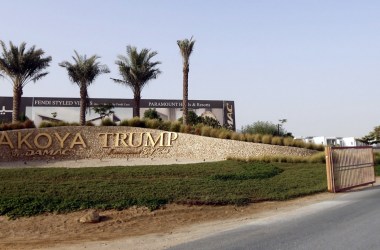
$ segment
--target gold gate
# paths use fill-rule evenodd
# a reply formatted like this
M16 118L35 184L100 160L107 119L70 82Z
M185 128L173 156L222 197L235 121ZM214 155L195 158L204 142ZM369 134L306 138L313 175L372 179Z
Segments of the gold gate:
M326 166L328 190L330 192L337 192L349 189L355 187L375 183L376 179L375 175L373 147L368 146L363 147L326 147L325 154L326 152Z

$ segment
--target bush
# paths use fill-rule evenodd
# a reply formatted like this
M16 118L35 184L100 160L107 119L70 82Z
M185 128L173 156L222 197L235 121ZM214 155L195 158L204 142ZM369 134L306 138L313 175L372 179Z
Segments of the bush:
M24 123L24 128L35 128L36 127L33 121L30 120L26 120Z
M179 121L174 121L176 122L172 122L170 126L169 130L173 132L180 132L181 128L181 124L182 125Z
M180 132L183 133L192 133L192 126L190 125L185 125L181 124L180 127Z
M246 158L232 157L228 157L228 160L235 160L249 162L255 162L276 163L274 162L283 163L325 163L325 156L324 152L320 152L312 155L308 157L295 156L283 155L267 155L259 157L251 157L247 159Z
M261 121L257 121L250 125L244 126L241 129L242 133L257 134L265 135L280 136L287 134L287 132L280 126L271 122L265 121L267 122Z
M239 138L240 141L248 141L248 140L246 136L246 134L244 134L240 133Z
M200 117L193 111L188 111L188 115L187 120L188 120L188 124L193 125L195 125L201 122L201 117ZM182 117L177 120L181 123L183 123L183 117Z
M202 129L205 125L201 123L199 124L197 124L194 128L194 129L193 133L197 135L201 135L202 131Z
M226 130L222 130L218 135L218 138L223 139L231 139L231 132Z
M20 129L35 128L35 125L33 121L29 120L24 120L26 121L18 121L15 123L4 123L0 124L0 131L13 130Z
M46 121L42 121L39 126L39 128L42 128L53 127L53 124L50 122Z
M245 134L246 141L249 142L255 142L254 137L255 139L254 135L250 134Z
M326 163L326 159L325 152L322 152L314 154L308 158L308 162L311 163Z
M240 140L240 133L234 132L232 132L231 135L231 139L234 140Z
M263 135L262 139L262 143L267 144L271 144L272 140L272 135Z
M154 129L158 129L160 127L161 121L157 119L147 119L146 122L146 127L149 128Z
M143 128L147 127L145 125L145 120L141 120L139 117L135 117L133 118L128 120L128 126L135 127L139 127Z
M3 131L10 130L10 127L8 123L2 123L4 124L0 124L0 131Z
M294 140L294 144L293 145L294 147L305 148L306 146L304 141L300 140Z
M170 121L165 121L161 123L159 129L166 131L170 131L170 129L172 122Z
M380 153L374 153L374 158L375 156L374 161L375 159L375 165L380 165Z
M262 135L260 134L255 134L254 137L254 142L257 143L261 143L262 141Z
M112 119L107 118L105 120L104 118L101 122L101 125L104 126L116 126L116 123L111 120Z
M219 133L221 133L221 129L217 129L213 128L210 130L210 137L217 138L219 137Z
M149 109L145 111L144 114L144 118L151 119L159 120L160 121L162 120L157 111L155 110L157 109Z
M200 117L200 123L205 124L203 125L209 126L215 128L221 128L221 126L218 120L217 120L213 118L209 117L205 116L207 117Z
M86 126L95 126L95 124L93 122L89 121L87 121L85 125Z
M276 136L272 138L271 144L274 145L283 145L283 139L282 137L278 137Z
M128 120L126 119L122 120L119 124L119 126L129 126Z
M211 127L207 126L203 126L201 130L201 135L204 136L210 137L210 133L212 129Z
M293 146L294 144L294 139L291 137L285 137L283 140L283 145L286 146Z

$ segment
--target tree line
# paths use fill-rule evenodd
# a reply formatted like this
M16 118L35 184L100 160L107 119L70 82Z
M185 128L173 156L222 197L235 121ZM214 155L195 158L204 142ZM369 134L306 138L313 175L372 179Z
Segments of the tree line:
M49 74L46 70L50 65L52 58L51 56L46 56L42 49L37 49L34 45L27 50L25 41L18 46L9 41L9 48L4 42L0 40L2 52L0 56L0 78L6 78L13 84L13 103L12 124L20 120L20 104L24 86L30 82L35 82ZM158 66L162 62L153 59L159 53L146 48L139 50L135 46L127 45L126 50L126 55L118 55L115 63L118 67L119 74L120 78L110 78L115 82L127 86L132 90L134 98L133 117L140 117L140 109L141 91L152 79L156 79L161 72ZM86 111L89 104L88 87L92 84L99 75L110 73L109 67L99 62L100 56L95 54L89 57L80 54L75 50L72 58L72 62L66 61L59 63L60 66L66 69L70 82L78 85L80 92L80 115L79 119L80 125L84 126L86 122ZM177 42L183 61L183 124L188 125L188 90L189 60L194 48L195 41L192 36L190 39L177 40Z

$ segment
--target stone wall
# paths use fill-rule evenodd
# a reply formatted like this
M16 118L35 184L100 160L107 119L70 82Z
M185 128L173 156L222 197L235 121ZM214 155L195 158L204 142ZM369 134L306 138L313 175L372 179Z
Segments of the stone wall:
M4 162L9 161L54 160L60 160L116 158L161 158L206 160L223 160L229 156L240 157L245 157L269 155L281 155L308 156L316 151L298 148L244 142L214 138L142 128L126 127L77 127L62 127L5 131L0 132L0 161Z

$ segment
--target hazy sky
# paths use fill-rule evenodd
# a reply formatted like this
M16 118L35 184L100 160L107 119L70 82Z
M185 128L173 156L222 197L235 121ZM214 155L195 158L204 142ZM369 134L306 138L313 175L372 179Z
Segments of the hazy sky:
M195 48L190 60L189 99L235 100L237 128L258 121L270 121L275 123L284 118L288 120L284 127L297 136L363 136L380 124L380 1L360 0L191 0L150 0L123 1L69 0L62 1L42 0L0 0L1 6L0 40L17 44L25 40L28 46L36 45L53 58L48 76L36 83L29 83L24 89L24 96L69 97L79 97L79 88L69 82L65 69L58 66L59 61L70 60L75 50L82 54L101 56L101 62L109 66L111 73L99 77L89 89L89 97L108 98L133 98L131 90L111 82L110 77L118 78L117 68L114 63L118 54L125 54L126 46L131 45L158 51L156 59L162 62L160 68L163 73L143 90L141 98L182 99L182 61L176 41L193 36L196 40ZM0 79L0 96L12 96L12 88L9 82Z

